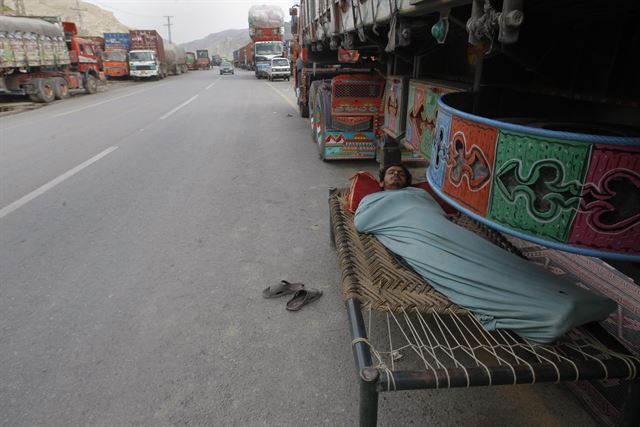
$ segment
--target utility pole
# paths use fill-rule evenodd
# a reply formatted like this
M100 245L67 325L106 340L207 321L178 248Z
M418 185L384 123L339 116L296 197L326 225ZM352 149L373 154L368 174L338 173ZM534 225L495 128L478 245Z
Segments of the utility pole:
M15 0L16 14L19 16L26 16L26 10L24 4L24 0Z
M163 25L168 27L168 39L170 43L172 42L171 31L171 25L172 27L171 19L174 16L165 16L167 19L167 24L165 24Z
M79 27L82 28L83 26L83 24L82 11L86 11L86 9L82 9L80 6L79 0L76 0L76 7L74 8L69 8L78 12Z

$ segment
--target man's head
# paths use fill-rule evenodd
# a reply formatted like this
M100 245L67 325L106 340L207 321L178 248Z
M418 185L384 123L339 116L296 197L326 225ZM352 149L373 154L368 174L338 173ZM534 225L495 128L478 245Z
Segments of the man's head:
M385 168L380 171L379 179L383 190L395 190L404 188L411 185L412 177L408 169L402 163L395 163L386 166Z

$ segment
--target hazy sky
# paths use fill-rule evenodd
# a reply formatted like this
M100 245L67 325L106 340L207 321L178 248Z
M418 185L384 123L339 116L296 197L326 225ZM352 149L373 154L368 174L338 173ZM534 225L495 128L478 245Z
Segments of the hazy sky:
M154 29L160 32L163 37L167 37L167 31L165 15L171 15L171 33L173 42L182 43L202 38L209 34L228 29L241 29L248 28L247 17L250 6L264 4L280 6L285 14L285 21L291 20L288 14L289 7L294 4L295 0L284 1L270 0L129 0L83 0L112 12L120 22L128 26L140 29Z

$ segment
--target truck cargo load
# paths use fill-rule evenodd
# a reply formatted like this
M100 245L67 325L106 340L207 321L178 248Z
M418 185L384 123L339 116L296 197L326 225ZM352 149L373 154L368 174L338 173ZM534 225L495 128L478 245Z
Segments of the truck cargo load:
M68 22L62 22L58 17L18 17L0 16L0 94L19 95L27 95L35 102L47 102L68 97L72 90L83 89L88 93L96 93L99 79L104 78L99 65L99 60L89 40L78 37L75 24Z
M281 7L269 5L254 5L249 10L249 15L248 19L249 27L254 29L261 28L279 28L284 26L284 13Z

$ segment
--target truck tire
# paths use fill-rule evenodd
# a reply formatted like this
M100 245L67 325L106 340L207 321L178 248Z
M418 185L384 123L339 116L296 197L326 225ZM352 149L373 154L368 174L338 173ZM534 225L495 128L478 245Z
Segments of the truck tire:
M301 102L298 103L300 117L304 118L308 118L309 116L309 107L308 105Z
M94 76L90 74L86 74L85 76L84 83L85 92L88 94L93 94L97 92L98 85L98 81L95 76Z
M54 85L53 79L43 79L40 78L32 80L35 88L35 94L30 95L30 99L35 102L46 103L51 103L55 98Z
M319 152L319 156L322 161L326 161L325 154L326 130L331 127L331 87L329 82L329 86L322 84L318 89L316 100L316 111L318 112L317 135L317 141Z
M69 89L67 81L63 78L58 77L60 78L54 78L54 90L55 98L60 100L65 99L69 97Z

